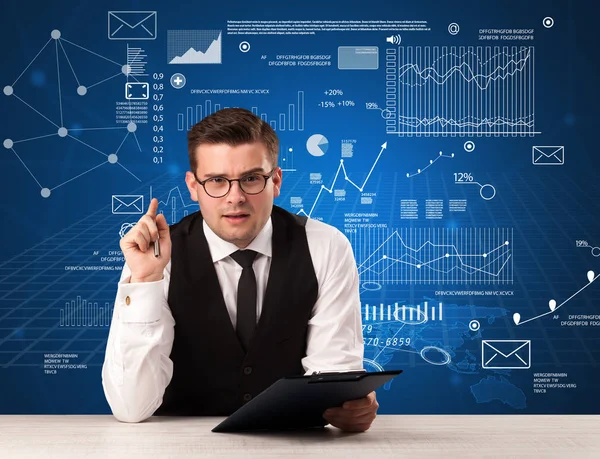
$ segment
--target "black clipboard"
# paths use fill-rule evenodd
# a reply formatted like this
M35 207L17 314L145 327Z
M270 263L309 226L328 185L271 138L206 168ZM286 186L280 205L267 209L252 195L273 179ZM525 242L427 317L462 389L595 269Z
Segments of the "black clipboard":
M236 411L211 430L214 432L224 432L321 428L328 424L322 416L324 411L329 408L341 406L344 402L362 398L402 372L401 370L377 372L356 371L336 373L315 373L309 376L301 376L287 377L280 379Z

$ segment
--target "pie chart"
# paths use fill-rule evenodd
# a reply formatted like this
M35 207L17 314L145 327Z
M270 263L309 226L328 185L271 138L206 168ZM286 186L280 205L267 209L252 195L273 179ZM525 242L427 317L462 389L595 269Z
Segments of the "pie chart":
M309 137L306 145L308 152L315 157L324 156L328 149L329 143L326 137L320 134L316 134Z

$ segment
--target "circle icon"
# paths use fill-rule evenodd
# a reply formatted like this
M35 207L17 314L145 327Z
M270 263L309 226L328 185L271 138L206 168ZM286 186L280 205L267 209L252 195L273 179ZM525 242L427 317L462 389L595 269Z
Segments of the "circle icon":
M435 365L446 365L451 362L451 358L450 354L446 351L436 346L425 346L420 352L420 357L428 363ZM426 355L429 353L439 353L442 358L439 360L434 360Z
M480 194L483 199L486 200L490 200L494 198L496 194L496 190L495 187L490 184L486 184L480 187Z
M474 142L470 141L468 141L464 143L464 147L465 151L470 152L474 151L475 150L475 146Z
M448 32L452 35L456 35L459 33L460 29L459 25L456 23L450 23L448 27Z
M239 50L244 53L247 53L250 49L251 48L250 43L246 41L242 41L239 45Z
M184 75L180 73L176 73L171 76L170 81L171 85L176 89L180 89L184 87L186 83L186 79Z
M469 324L469 328L470 330L475 332L479 330L480 328L480 322L476 320L471 320Z
M388 109L387 108L381 110L381 115L383 119L390 119L392 116L392 112Z
M123 238L127 232L135 226L135 223L126 222L121 225L119 232L120 239L121 238Z
M543 20L543 25L545 28L549 28L553 27L554 23L554 19L551 17L545 17Z
M367 291L376 291L381 290L382 287L381 284L380 284L376 282L365 282L362 284L362 288Z
M306 147L308 151L312 156L319 157L325 155L328 149L329 145L328 139L324 136L320 134L313 135L307 140Z

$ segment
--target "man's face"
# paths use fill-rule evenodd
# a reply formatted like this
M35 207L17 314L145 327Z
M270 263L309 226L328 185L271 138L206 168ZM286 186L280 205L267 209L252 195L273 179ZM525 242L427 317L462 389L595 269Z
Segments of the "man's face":
M270 217L274 198L279 196L282 177L282 170L277 167L261 193L254 195L244 194L237 181L232 183L228 194L219 198L209 196L195 178L192 172L186 172L186 182L192 199L199 202L203 218L211 229L222 239L244 248L255 238ZM267 147L262 143L256 143L239 145L234 147L226 144L200 144L196 150L197 167L196 176L200 182L213 177L223 177L229 179L238 179L250 173L268 175L273 168L268 156Z

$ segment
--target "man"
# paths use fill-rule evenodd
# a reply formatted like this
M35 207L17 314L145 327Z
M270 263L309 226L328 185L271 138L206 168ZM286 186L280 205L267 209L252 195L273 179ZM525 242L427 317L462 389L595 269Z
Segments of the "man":
M245 109L224 109L205 118L188 132L188 151L191 169L185 179L192 200L199 202L200 209L169 228L163 215L157 213L158 201L153 199L146 214L119 242L126 261L118 288L102 374L104 392L115 417L123 422L139 422L153 415L228 415L281 377L323 371L362 370L363 349L357 269L350 244L342 233L327 224L290 214L272 203L280 193L283 172L277 166L278 138L269 125ZM330 424L348 431L367 431L375 417L378 406L374 392L363 398L326 411L323 416ZM155 256L153 243L160 244L160 256Z

